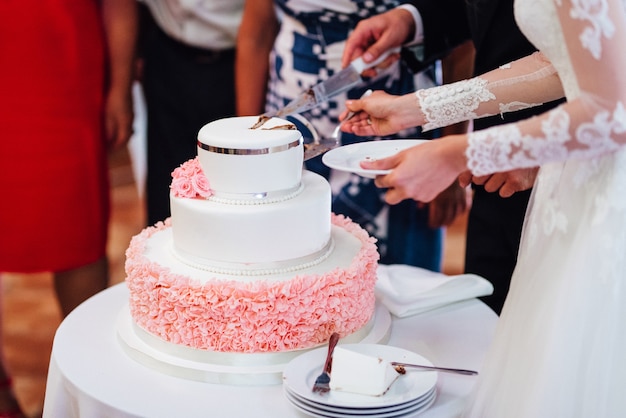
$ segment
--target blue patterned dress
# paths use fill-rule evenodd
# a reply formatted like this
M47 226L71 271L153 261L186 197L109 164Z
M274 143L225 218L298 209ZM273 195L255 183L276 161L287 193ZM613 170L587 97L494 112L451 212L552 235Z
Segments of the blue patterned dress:
M304 90L318 83L341 69L341 57L348 34L359 21L397 6L401 2L390 0L275 0L276 7L281 26L270 57L270 73L266 110L273 110L283 106ZM330 181L333 192L332 208L335 213L346 215L366 229L371 235L377 238L382 263L414 265L439 271L441 262L443 232L441 228L433 229L427 226L428 208L417 208L417 203L409 200L393 206L387 205L383 200L384 192L376 187L373 180L329 169L317 157L307 162L307 169L323 175ZM367 89L384 90L395 95L415 91L415 77L403 63L398 62L371 80L302 115L312 124L321 137L328 137L336 126L347 98L357 98ZM344 145L356 142L384 139L343 134L341 140ZM403 132L397 136L403 138L425 137L417 130Z

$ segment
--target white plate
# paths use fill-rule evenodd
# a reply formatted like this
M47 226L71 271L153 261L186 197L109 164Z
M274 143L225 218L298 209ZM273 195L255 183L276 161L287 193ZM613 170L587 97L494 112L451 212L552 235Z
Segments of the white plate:
M292 393L286 386L283 386L285 395L292 403L300 403L304 407L318 411L320 413L328 413L328 412L344 414L348 413L357 416L365 416L383 414L398 414L402 411L412 409L427 403L436 396L436 389L435 387L423 396L401 404L386 407L364 408L352 408L338 407L317 403L300 397L296 394Z
M425 397L416 403L412 403L403 408L392 411L363 410L353 409L338 409L337 412L314 407L293 395L286 391L285 396L292 405L305 414L321 418L345 418L349 417L360 418L389 418L413 416L429 408L436 398L436 394L434 390Z
M378 175L388 174L391 170L367 170L360 167L361 161L380 159L388 157L408 148L427 142L429 140L410 139L405 140L385 140L362 142L339 147L329 151L323 155L322 162L329 167L337 170L351 172L369 178L374 178Z
M283 372L283 383L291 393L303 399L325 405L348 408L362 408L367 409L382 408L401 404L415 400L426 395L435 387L438 377L437 372L412 372L399 377L385 394L377 397L337 391L333 391L323 394L313 392L312 388L315 380L322 370L328 348L324 347L300 355L288 363ZM430 361L418 354L398 347L375 344L350 344L344 346L349 347L361 353L379 357L389 362L394 361L431 365Z

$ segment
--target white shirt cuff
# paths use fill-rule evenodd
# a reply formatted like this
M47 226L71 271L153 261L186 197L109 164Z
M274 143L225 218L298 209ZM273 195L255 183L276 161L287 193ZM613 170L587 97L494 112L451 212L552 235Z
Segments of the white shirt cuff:
M420 14L416 7L410 4L404 4L397 6L410 12L413 17L415 24L415 32L414 36L412 40L406 44L407 46L420 44L424 42L424 37L423 22Z

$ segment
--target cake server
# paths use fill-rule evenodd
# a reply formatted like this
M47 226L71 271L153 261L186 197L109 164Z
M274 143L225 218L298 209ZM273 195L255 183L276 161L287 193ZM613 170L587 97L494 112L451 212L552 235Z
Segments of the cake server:
M352 88L362 82L361 74L368 69L374 68L390 56L391 54L400 52L400 48L394 48L385 52L379 57L371 63L365 63L361 57L358 58L351 62L349 66L303 92L297 97L282 108L276 111L266 113L260 117L260 121L266 119L273 117L284 117L294 113L302 113L315 107L333 97Z
M335 148L340 145L338 138L325 138L317 141L306 144L304 144L304 161L305 161L323 154L328 151Z
M332 360L333 352L339 340L339 334L335 332L331 335L329 340L327 356L325 362L322 373L316 378L314 385L312 389L313 392L325 393L330 390L329 382L330 384L330 376L332 365Z
M440 367L423 365L414 364L399 362L391 362L391 365L395 368L397 372L401 374L405 374L406 372L405 368L414 368L426 371L436 371L467 375L476 375L479 373L476 371L463 369L449 368Z
M332 133L330 138L319 139L317 136L312 143L304 144L304 161L305 161L318 156L340 145L339 136L341 125L346 121L354 117L356 113L351 111L349 112L344 120L339 123ZM362 99L372 94L372 90L369 89L359 98Z

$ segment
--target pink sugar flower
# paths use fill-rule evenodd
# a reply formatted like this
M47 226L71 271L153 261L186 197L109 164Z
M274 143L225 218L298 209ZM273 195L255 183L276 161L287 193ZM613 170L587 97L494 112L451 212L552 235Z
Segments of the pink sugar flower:
M204 174L200 165L198 158L190 159L172 172L173 181L170 187L175 197L188 198L208 198L213 194L208 180Z

